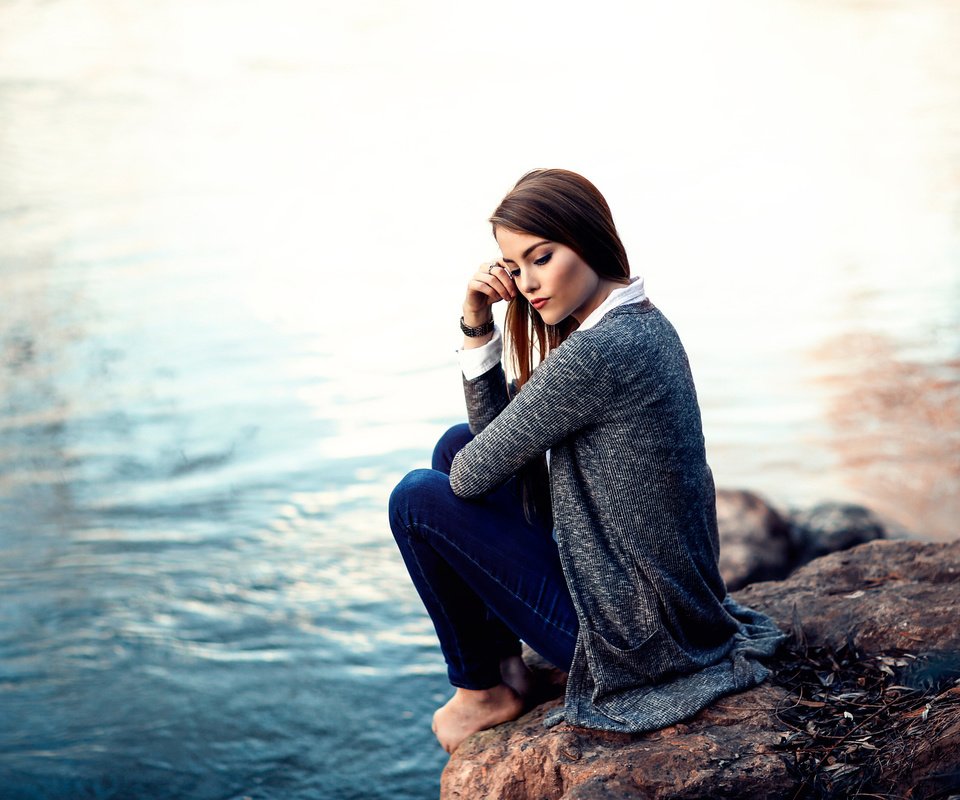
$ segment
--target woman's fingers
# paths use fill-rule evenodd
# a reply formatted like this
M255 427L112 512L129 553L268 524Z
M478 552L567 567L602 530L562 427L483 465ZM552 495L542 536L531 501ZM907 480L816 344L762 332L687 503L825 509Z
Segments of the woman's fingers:
M481 291L495 302L500 299L509 300L515 296L516 288L509 273L499 264L485 264L478 269L471 280L470 286L477 291Z
M517 291L514 281L508 270L501 264L497 263L488 268L489 275L498 280L500 284L508 292L508 299L512 298L516 295Z
M490 305L502 299L507 299L488 282L475 277L468 282L468 296L480 297L485 305Z
M501 300L510 300L516 296L517 290L512 278L503 266L495 262L493 264L487 263L480 266L468 282L465 309L470 309L475 312L479 312Z

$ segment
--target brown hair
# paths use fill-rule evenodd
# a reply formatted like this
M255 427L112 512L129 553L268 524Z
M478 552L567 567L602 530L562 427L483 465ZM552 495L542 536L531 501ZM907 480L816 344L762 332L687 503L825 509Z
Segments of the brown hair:
M563 169L537 169L524 174L503 199L489 220L495 236L498 227L533 235L567 246L601 277L626 284L629 280L630 270L625 250L616 230L608 204L594 185L579 174ZM571 316L553 325L547 325L520 292L508 304L505 321L505 339L516 376L518 390L526 383L535 368L534 349L539 353L537 364L575 330L579 323ZM541 457L524 466L519 473L525 515L529 521L536 512L551 526L553 522L545 457Z

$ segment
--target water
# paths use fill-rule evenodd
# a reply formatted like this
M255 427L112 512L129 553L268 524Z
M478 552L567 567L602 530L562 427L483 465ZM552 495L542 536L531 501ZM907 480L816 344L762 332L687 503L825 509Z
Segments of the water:
M408 469L425 465L435 438L464 414L455 358L457 317L466 275L496 251L483 220L512 181L532 165L566 165L593 178L610 200L635 267L688 346L702 404L710 459L720 485L756 488L783 505L833 498L866 503L920 536L953 540L960 503L960 57L960 14L951 3L644 3L626 8L600 3L586 20L541 4L460 8L439 4L180 1L129 8L99 0L7 0L0 12L0 797L423 798L435 796L445 756L429 732L430 715L449 692L434 637L392 544L384 513L389 491Z

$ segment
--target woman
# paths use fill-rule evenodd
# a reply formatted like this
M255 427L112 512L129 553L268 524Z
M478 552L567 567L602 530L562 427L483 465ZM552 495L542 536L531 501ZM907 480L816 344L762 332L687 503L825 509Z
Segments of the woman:
M456 693L434 716L433 730L450 753L470 734L520 716L531 680L520 656L520 639L568 674L565 703L545 720L614 731L637 732L660 728L692 716L720 696L756 685L769 674L756 657L772 654L783 636L768 618L730 600L719 572L714 482L706 461L700 414L687 357L672 325L645 296L642 279L633 278L606 200L588 180L565 170L536 170L523 176L490 218L503 258L478 270L469 281L461 321L465 339L460 355L469 425L454 426L437 444L431 470L414 470L401 481L390 497L390 524L415 585L434 623ZM508 386L501 360L503 337L510 345L516 381ZM491 305L506 300L505 338L492 322Z

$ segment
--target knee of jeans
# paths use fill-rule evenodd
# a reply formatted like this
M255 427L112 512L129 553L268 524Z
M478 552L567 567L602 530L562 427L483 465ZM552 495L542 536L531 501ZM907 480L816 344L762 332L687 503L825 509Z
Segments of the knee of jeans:
M418 517L418 509L422 508L438 490L449 489L449 479L442 473L432 469L417 469L408 473L396 486L391 493L388 504L389 517L394 536L408 532L410 523Z
M439 439L434 449L432 457L432 468L449 474L450 466L455 455L462 447L472 439L474 435L470 430L468 423L460 423L450 427Z

